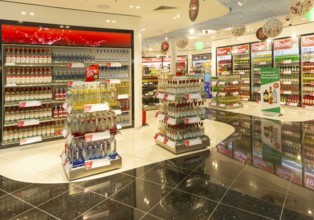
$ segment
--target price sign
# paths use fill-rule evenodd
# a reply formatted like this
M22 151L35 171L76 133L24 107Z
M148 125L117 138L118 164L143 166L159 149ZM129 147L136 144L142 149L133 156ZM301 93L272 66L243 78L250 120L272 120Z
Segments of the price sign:
M283 81L282 84L287 85L291 85L293 83L290 81Z
M167 144L169 147L174 148L176 147L176 142L173 141L167 138L165 138L164 144Z
M108 103L103 103L105 104L96 104L84 105L84 113L96 112L101 111L105 111L109 110L109 106Z
M158 93L156 97L158 99L164 99L165 94L163 93Z
M129 95L127 94L120 94L122 95L118 95L118 99L128 99L129 97Z
M236 85L240 83L237 81L232 81L231 83L232 85Z
M7 82L6 87L16 87L16 83L8 83Z
M242 71L238 73L241 75L245 75L245 72Z
M176 97L175 95L169 94L168 93L166 100L173 101L175 101Z
M189 147L197 145L202 144L202 142L200 138L195 138L197 139L193 139L185 140L184 143L185 147Z
M183 121L184 119L184 124L190 124L197 123L201 121L200 117L191 117L189 118L184 118Z
M235 103L231 106L235 107L239 107L240 106L239 103Z
M68 105L66 110L68 113L69 114L70 114L73 108L73 107L74 106Z
M248 101L250 99L248 98L242 98L243 101Z
M62 136L65 138L68 136L69 132L65 127L62 131Z
M280 102L281 105L285 105L287 103L283 102Z
M249 84L251 82L247 80L244 80L243 83L245 84Z
M306 187L314 190L314 176L307 174L305 174L305 179L304 183Z
M93 169L100 167L108 166L112 164L111 163L110 158L106 158L102 159L99 159L90 161L86 161L84 165L86 170Z
M15 63L11 62L10 63L6 63L5 66L15 66Z
M64 110L66 110L68 106L68 103L66 102L64 102L62 106Z
M283 94L286 94L291 95L292 93L292 91L283 91Z
M291 64L292 62L291 58L290 60L285 60L281 61L281 63L286 64Z
M219 91L218 96L226 96L226 93L224 92L220 92Z
M108 84L120 84L121 82L121 80L117 79L112 79L108 80L105 80L105 83Z
M213 106L217 106L217 103L215 102L211 102L210 105Z
M32 137L28 138L20 139L20 145L30 144L33 143L40 142L42 141L42 137L40 136L35 136L37 137Z
M167 118L167 121L166 119L167 124L172 125L176 125L176 119L174 118Z
M165 115L161 113L159 113L157 117L158 117L158 120L163 121L165 119Z
M73 82L74 81L69 81L67 84L67 86L71 87L74 86L80 86L84 84L86 82L81 81L77 81Z
M160 135L158 135L156 139L156 141L158 141L164 143L165 137Z
M239 95L239 92L237 91L235 92L233 92L232 95L234 96Z
M67 64L67 67L70 68L84 68L85 66L85 64L83 63L71 63Z
M20 108L33 107L41 106L41 101L23 101L25 102L20 102L19 105Z
M111 110L116 114L114 115L121 115L122 113L121 109L115 109Z
M266 65L266 62L259 62L260 65Z
M225 108L227 106L224 104L219 104L219 107Z
M201 99L202 97L200 93L192 93L194 94L189 94L189 99L193 99L191 100L196 99Z
M85 134L85 140L86 142L90 142L102 140L109 139L110 137L110 133L108 130L104 132L101 132L91 133Z
M286 70L281 72L283 73L281 74L291 75L292 74L291 70Z
M217 84L217 82L215 81L213 81L211 82L212 86L216 86Z
M225 82L224 81L220 81L219 80L218 85L225 85Z
M40 123L39 120L35 119L29 119L27 120L19 121L17 124L18 127L25 127L34 125L38 125Z
M289 106L297 107L298 105L298 103L289 103Z

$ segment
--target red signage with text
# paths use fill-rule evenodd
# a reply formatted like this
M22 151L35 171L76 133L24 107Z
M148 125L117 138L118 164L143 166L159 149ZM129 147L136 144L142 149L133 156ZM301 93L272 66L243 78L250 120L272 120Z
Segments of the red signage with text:
M5 43L33 44L44 45L69 46L87 46L98 47L102 46L107 47L119 47L130 48L132 44L132 34L130 33L108 32L80 30L51 28L28 26L16 25L12 25L2 24L1 30L2 32L2 42Z
M260 42L262 43L258 43L252 44L251 48L252 52L258 52L271 51L272 47L271 49L271 42Z
M187 62L188 60L187 56L183 56L185 57L177 57L177 60L175 61L180 62ZM163 62L170 62L170 58L168 57L164 57L163 60Z
M289 39L286 39L274 41L274 50L285 50L289 49L298 48L298 39L296 38L297 39L291 38L287 38Z
M314 36L308 36L306 37L302 37L301 43L302 47L313 47L314 45Z
M151 63L162 62L162 58L161 57L159 58L142 58L142 63Z
M249 54L249 44L244 44L246 45L234 46L232 48L232 54L234 55Z
M227 47L223 48L218 48L217 51L217 56L222 56L231 55L231 48L230 47Z

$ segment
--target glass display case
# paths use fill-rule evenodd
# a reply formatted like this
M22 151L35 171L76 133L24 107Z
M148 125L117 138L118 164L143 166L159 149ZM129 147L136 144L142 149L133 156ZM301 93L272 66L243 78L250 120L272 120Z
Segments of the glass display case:
M231 47L226 47L222 48L217 48L216 59L217 64L216 66L217 76L230 75L232 74L232 62Z

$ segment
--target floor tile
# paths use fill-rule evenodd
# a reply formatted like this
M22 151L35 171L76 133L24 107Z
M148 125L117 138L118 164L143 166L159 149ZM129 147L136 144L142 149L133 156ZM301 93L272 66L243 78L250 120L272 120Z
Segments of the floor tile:
M39 210L35 208L34 208L18 216L13 218L12 220L24 220L28 219L33 220L55 220L59 219L55 217Z
M227 190L227 188L221 186L216 183L214 183L209 175L202 174L197 172L194 172L186 178L177 188L177 189L193 194L209 199L213 200L218 201L222 198L224 194Z
M270 202L267 202L260 199L251 197L252 196L247 195L231 190L229 190L222 200L222 203L254 213L271 218L279 219L282 207L276 205Z
M28 210L32 208L33 207L27 204L28 203L23 202L16 198L10 195L9 195L2 197L0 200L0 219L4 219L4 220L12 218L19 215Z
M177 171L173 168L169 167L165 167L158 165L157 165L147 172L142 176L140 178L156 183L165 185L169 187L174 187L178 185L187 175Z
M79 187L84 189L84 192L93 192L101 195L105 197L107 197L112 196L112 195L120 190L127 185L135 180L135 177L127 176L129 175L120 174L116 174L111 176L110 176L88 181L80 182L80 186Z
M94 207L90 210L86 212L78 218L76 219L83 219L81 220L90 219L97 219L102 220L106 219L111 220L138 220L142 218L145 214L146 213L139 210L122 204L118 202L114 201L110 199L105 200L105 201Z
M155 184L141 179L137 179L136 181L130 184L121 190L116 194L112 197L113 199L123 203L146 212L156 205L165 195L170 192L170 188L169 188L164 185Z
M123 172L125 174L130 175L135 177L139 177L143 175L154 167L157 166L158 163L154 163L152 164L140 167L133 169Z
M31 185L30 183L26 183L18 181L12 180L3 176L0 176L0 189L2 189L2 190L10 193L25 187Z
M187 219L207 220L210 215L214 209L216 207L217 203L195 196L177 190L173 190L173 191L159 202L156 207L149 212L149 214L152 214L161 218L168 219L189 220Z
M8 194L4 192L5 191L0 190L0 198L6 195Z
M313 220L313 215L310 216L310 215L301 214L290 210L284 209L283 213L282 214L281 220Z
M18 190L11 194L35 206L37 206L69 190L70 187L69 184L33 184L31 185L26 187L20 190Z
M61 219L73 219L79 216L94 206L101 202L105 200L105 198L101 196L91 192L86 192L82 189L77 187L74 187L67 192L37 207Z
M140 219L141 220L162 220L164 219L148 214L145 215L145 216Z
M269 218L257 215L241 210L228 206L221 204L215 209L210 218L212 220L227 220L231 219L240 220L269 220Z

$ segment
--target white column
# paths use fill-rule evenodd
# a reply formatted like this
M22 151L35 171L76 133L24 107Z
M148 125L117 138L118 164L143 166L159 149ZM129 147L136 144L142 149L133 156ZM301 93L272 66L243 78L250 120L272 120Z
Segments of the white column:
M175 42L175 39L171 38L169 43L170 45L170 73L175 75L176 73L176 62L177 54L177 50Z

